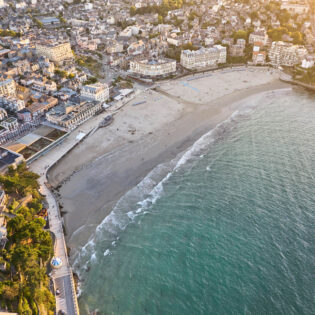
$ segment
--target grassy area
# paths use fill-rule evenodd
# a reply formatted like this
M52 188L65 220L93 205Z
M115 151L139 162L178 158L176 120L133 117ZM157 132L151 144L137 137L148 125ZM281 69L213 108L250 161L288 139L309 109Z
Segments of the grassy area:
M1 281L0 284L0 298L1 308L21 314L38 314L38 308L47 314L54 314L55 306L55 299L53 295L49 290L49 279L46 273L47 265L53 253L53 243L49 231L44 230L46 223L45 219L39 215L43 207L43 198L39 192L38 175L28 170L25 164L21 164L16 169L10 168L6 175L0 175L0 182L3 188L9 197L7 207L11 214L7 221L8 241L4 249L0 250L0 263L5 263L4 271L0 272Z
M101 77L100 72L100 71L102 67L100 63L95 59L90 56L84 56L80 55L82 56L76 56L76 58L75 58L77 63L80 67L84 67L88 69L93 75L99 78Z

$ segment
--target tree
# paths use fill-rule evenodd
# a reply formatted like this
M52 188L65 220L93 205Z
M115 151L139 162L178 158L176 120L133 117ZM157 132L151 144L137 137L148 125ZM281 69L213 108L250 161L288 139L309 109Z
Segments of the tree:
M250 13L250 16L251 20L255 20L259 19L259 15L257 11L254 11Z
M285 35L289 35L287 28L283 27L279 27L277 28L276 28L268 30L268 35L272 40L273 41L278 41L282 40L282 36Z
M288 23L289 19L290 21L291 16L289 12L285 9L281 10L278 16L278 19L281 24L282 25Z
M12 301L19 295L19 285L16 283L12 283L9 285L4 285L3 288L3 298L7 300Z
M36 25L40 28L43 28L43 23L39 20L36 18L33 19L33 20Z
M293 44L299 44L299 45L304 43L303 36L301 32L297 31L296 32L290 33L290 37L291 36L293 40Z
M136 15L137 10L136 7L132 6L130 8L130 15L132 16Z
M248 34L248 32L244 30L239 30L233 33L233 37L235 40L239 39L243 39L247 40Z

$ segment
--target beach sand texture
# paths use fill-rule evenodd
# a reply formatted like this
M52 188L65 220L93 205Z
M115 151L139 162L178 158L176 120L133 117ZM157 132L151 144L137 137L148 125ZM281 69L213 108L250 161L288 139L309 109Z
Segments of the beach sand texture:
M71 249L83 245L93 233L98 224L106 217L120 197L137 184L156 166L172 159L188 148L202 135L230 116L239 106L237 102L252 95L265 91L287 87L285 83L280 82L275 71L262 68L252 68L242 71L220 71L183 78L175 81L164 82L158 85L155 90L147 90L125 105L115 116L114 122L110 126L100 129L88 137L55 165L49 172L49 182L55 187L59 186L59 201L63 208L66 231L67 244ZM144 101L145 103L133 105Z

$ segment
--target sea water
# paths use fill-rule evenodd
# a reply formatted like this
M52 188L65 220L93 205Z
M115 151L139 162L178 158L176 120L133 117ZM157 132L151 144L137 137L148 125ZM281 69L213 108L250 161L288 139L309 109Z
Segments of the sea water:
M90 242L77 253L74 266L81 278L79 303L81 314L97 311L101 314L188 314L315 314L315 248L314 243L315 213L315 97L305 92L284 90L275 92L269 92L244 101L242 108L229 119L203 137L181 158L157 167L147 178L120 200L109 216L100 224Z

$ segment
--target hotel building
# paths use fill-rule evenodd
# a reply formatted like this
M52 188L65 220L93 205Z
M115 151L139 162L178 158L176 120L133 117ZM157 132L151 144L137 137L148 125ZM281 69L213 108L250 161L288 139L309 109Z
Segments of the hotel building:
M184 67L188 69L199 69L211 67L215 66L218 64L226 63L226 56L227 54L226 47L220 45L216 45L210 48L202 48L196 51L187 50L183 50L181 53L180 64Z
M150 60L132 61L130 63L130 71L141 76L147 76L154 77L166 75L170 74L176 71L176 62L175 60L165 59L157 59L159 60L152 59L154 60Z
M109 88L107 84L97 83L94 84L86 85L82 87L81 94L81 96L89 99L95 101L101 102L105 102L109 97Z
M60 105L54 108L46 114L46 118L49 122L60 126L69 130L73 129L77 126L83 123L83 122L91 117L102 108L102 104L99 102L92 102L82 101L78 103L69 102L63 105Z
M48 42L44 43L37 43L36 46L36 52L38 56L43 56L48 58L52 61L56 63L59 63L67 59L69 59L73 58L73 55L70 44L69 42L60 43L56 42Z
M0 96L15 96L16 94L16 85L14 80L10 78L8 79L0 81Z
M302 62L302 61L308 53L304 46L294 45L293 44L280 41L276 41L278 42L273 42L268 54L270 61L270 63L274 66L278 66L282 65L287 66L293 66Z

